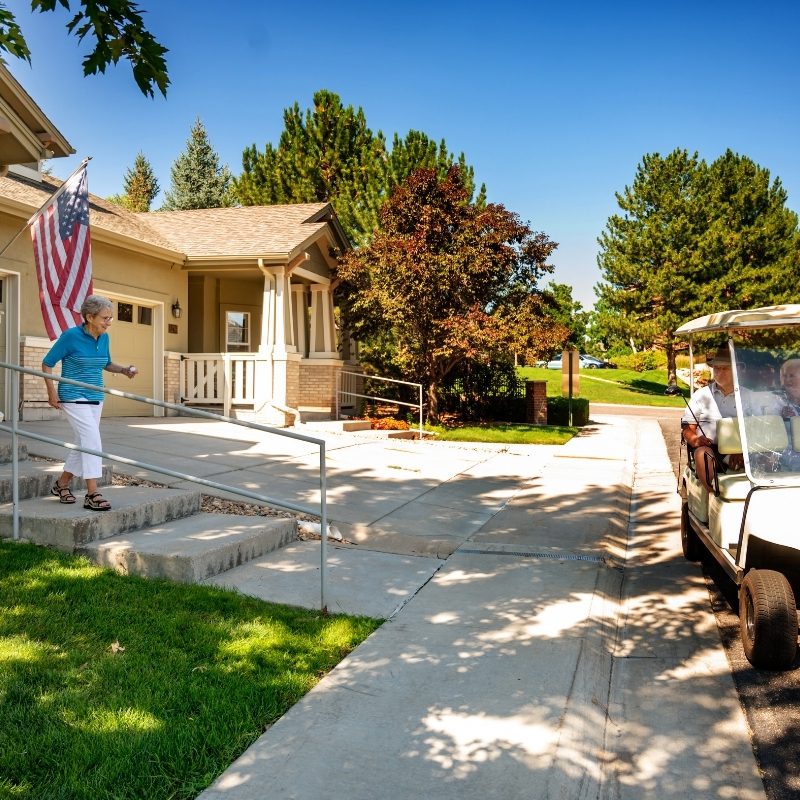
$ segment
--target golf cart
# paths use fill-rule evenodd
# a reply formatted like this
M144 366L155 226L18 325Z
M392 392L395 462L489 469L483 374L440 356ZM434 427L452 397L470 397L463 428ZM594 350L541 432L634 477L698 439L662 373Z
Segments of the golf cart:
M800 305L781 305L749 310L726 311L691 320L677 329L676 334L690 338L690 384L694 390L695 376L694 353L697 338L706 345L725 336L730 349L737 417L716 420L716 442L720 455L743 453L744 469L716 475L712 493L698 479L692 455L680 478L678 490L682 499L681 530L682 549L687 560L698 561L706 549L738 586L740 633L745 655L755 668L788 669L794 662L798 644L797 599L800 595L800 415L780 381L789 370L788 360L800 358ZM793 364L800 375L800 361Z

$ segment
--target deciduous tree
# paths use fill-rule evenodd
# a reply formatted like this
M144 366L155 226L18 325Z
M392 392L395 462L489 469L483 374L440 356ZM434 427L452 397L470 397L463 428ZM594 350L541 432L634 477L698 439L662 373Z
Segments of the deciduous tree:
M198 116L192 127L185 151L178 156L171 168L171 185L165 196L165 200L162 210L182 210L223 207L233 205L229 189L232 176L227 166L221 166L219 157L211 145L206 131Z
M534 292L541 276L553 269L546 261L556 246L543 234L537 234L501 205L470 203L460 166L453 166L441 180L434 169L419 169L400 185L381 209L381 227L370 245L346 254L338 268L340 305L346 322L359 338L389 329L394 333L398 357L407 375L427 385L428 417L438 418L438 388L445 376L466 359L489 359L500 350L508 352L514 336L502 311Z
M165 97L169 81L164 55L169 51L158 42L146 28L138 4L129 0L60 0L31 0L32 11L50 12L59 6L71 12L73 7L78 8L66 26L68 32L75 35L81 41L88 36L96 45L83 61L84 75L103 73L109 64L117 64L122 57L130 62L135 80L142 93L152 97L156 87ZM0 51L31 62L31 52L14 13L8 9L6 3L0 3Z

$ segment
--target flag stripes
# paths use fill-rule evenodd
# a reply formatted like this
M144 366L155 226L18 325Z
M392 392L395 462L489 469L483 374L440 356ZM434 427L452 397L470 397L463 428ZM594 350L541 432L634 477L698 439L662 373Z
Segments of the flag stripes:
M88 188L85 164L65 182L61 189L32 218L30 226L39 291L41 309L48 337L52 340L57 339L64 330L82 322L79 311L84 300L92 291L91 242L89 223Z

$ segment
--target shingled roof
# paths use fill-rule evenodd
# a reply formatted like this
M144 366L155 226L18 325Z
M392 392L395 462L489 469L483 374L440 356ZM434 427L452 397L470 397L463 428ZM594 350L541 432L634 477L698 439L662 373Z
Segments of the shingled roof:
M309 245L326 226L328 221L322 218L331 210L328 203L234 207L151 213L136 215L190 258L229 257L258 257L267 254L286 254L291 257Z
M93 235L102 238L102 231L108 231L124 237L178 254L183 253L175 245L152 228L139 219L140 215L131 213L117 205L90 194L90 224ZM63 181L45 175L39 180L10 172L7 176L0 178L0 200L9 199L19 206L23 214L32 215L61 187Z
M90 220L92 235L102 239L105 231L129 239L132 247L139 243L169 251L174 255L183 255L186 262L195 259L234 258L253 259L266 256L284 256L291 258L305 249L330 225L336 247L348 246L329 203L237 207L164 212L135 213L90 194ZM64 182L48 176L42 176L41 180L12 173L0 179L0 206L5 199L23 215L33 215Z

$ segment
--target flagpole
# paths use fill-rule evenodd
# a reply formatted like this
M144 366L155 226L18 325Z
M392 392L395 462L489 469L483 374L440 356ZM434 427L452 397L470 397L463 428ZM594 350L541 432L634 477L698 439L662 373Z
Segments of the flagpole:
M61 195L66 189L69 182L80 170L85 168L93 157L89 156L84 158L80 165L63 181L61 186L54 194L47 198L37 210L27 221L23 227L16 233L14 237L3 246L0 250L0 258L6 251L30 226L34 220L44 207L51 203Z

